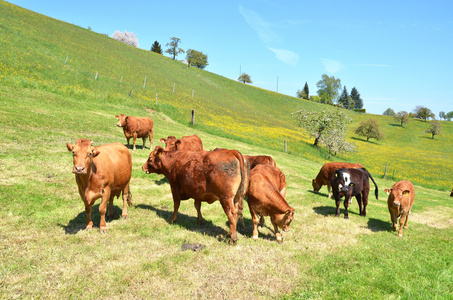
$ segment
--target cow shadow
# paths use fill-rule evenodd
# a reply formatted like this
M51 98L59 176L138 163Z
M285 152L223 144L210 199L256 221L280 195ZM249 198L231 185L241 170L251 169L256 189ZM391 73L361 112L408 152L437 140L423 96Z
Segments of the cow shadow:
M262 225L258 225L258 233L259 231L258 239L263 239L273 241L275 241L275 236L274 227L271 222L269 217L264 217L266 222ZM243 223L240 219L237 224L237 229L238 233L239 233L245 237L250 238L252 238L253 232L253 223L252 219L248 219L244 218L244 222ZM229 221L225 222L225 226L229 227ZM266 233L262 233L264 228L268 230Z
M307 190L307 192L309 192L314 195L316 195L328 197L328 194L326 193L320 192L316 192L312 190Z
M332 206L321 206L315 207L313 208L314 212L320 215L326 216L326 217L330 215L336 215L336 206L334 205ZM360 214L349 208L348 210L349 214L360 215ZM344 208L340 207L340 217L344 217Z
M168 184L169 184L169 183L168 179L164 176L164 177L158 180L155 180L155 184L159 186L161 185Z
M177 218L172 225L182 227L190 231L199 233L210 236L215 237L219 240L223 240L227 233L226 229L215 225L209 220L203 218L203 225L197 225L197 216L191 216L178 212ZM166 207L158 208L151 205L139 204L136 208L149 210L155 212L157 216L163 219L168 222L171 217L173 213L172 209Z
M150 148L145 146L144 148L143 145L140 145L136 144L136 150L143 150L150 149ZM130 150L133 150L133 144L128 144L130 145L124 144L122 144Z
M380 220L381 219L370 218L367 225L369 225L366 227L372 231L372 232L391 231L392 229L388 222Z
M76 234L80 231L85 230L86 226L86 213L84 210L81 212L66 225L60 223L57 225L64 229L65 234ZM99 207L100 203L92 207L92 211L91 213L93 225L93 229L99 229L100 221ZM110 221L120 219L122 212L122 208L114 205L113 207L114 211L114 215L113 218L108 218L106 215L106 223L112 222ZM107 210L108 213L108 207Z

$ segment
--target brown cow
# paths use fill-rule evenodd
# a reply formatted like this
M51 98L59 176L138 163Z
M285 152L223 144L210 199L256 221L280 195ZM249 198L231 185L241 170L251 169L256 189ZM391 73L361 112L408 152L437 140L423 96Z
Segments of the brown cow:
M175 221L181 200L194 199L197 212L197 223L202 224L201 207L201 202L206 202L210 204L219 200L228 218L230 226L230 243L235 243L237 240L237 234L236 227L238 218L242 216L243 199L247 190L249 179L249 170L246 163L247 162L239 152L235 150L207 151L198 152L192 151L164 151L163 147L158 146L150 154L148 159L145 163L142 168L147 174L152 173L163 174L169 181L172 193L174 204L174 211L172 216L169 221L170 224Z
M345 168L363 168L363 166L359 163L331 162L333 163L327 163L323 165L318 174L316 178L312 180L312 184L314 192L318 192L323 185L327 185L328 193L328 198L331 198L331 180L334 173L336 169Z
M289 206L281 192L282 190L286 190L286 184L285 175L275 166L260 164L251 170L250 175L250 182L247 194L247 199L254 227L253 232L253 238L258 239L258 216L270 216L276 238L279 243L282 243L282 238L278 228L280 228L284 231L288 231L290 224L294 217L294 209Z
M127 145L129 148L129 141L132 136L133 140L133 150L136 150L136 138L143 138L143 149L145 149L146 138L149 138L150 144L150 148L151 150L154 130L154 125L152 120L148 117L139 117L139 118L131 116L126 116L122 113L119 117L118 115L114 116L118 119L117 127L122 127L125 136L127 140Z
M91 217L91 209L97 199L102 198L99 210L101 218L99 230L103 232L107 230L105 219L106 210L108 201L109 205L108 217L113 217L113 200L116 195L117 199L122 193L123 203L122 217L127 219L127 205L132 206L130 189L129 185L131 176L132 167L132 163L130 151L126 147L120 143L109 144L93 147L91 140L83 139L78 139L74 145L67 143L67 149L73 153L73 172L75 175L79 193L85 205L85 209L87 216L86 229L91 229L93 225Z
M385 189L385 192L389 195L388 200L388 207L391 218L393 230L396 231L397 229L397 222L399 217L400 228L398 233L399 237L402 237L403 229L404 224L404 228L408 228L408 222L409 216L415 197L415 192L413 184L409 181L405 180L401 180L394 184L391 189Z
M203 151L203 149L202 140L195 134L191 136L184 136L180 139L176 139L176 137L174 136L168 136L168 138L167 139L161 138L160 141L165 144L165 150L168 151L175 151L179 150L184 151Z
M453 196L453 188L450 195L452 198Z
M274 166L275 168L276 164L274 160L271 156L265 155L260 155L254 156L244 155L244 157L248 159L250 163L250 168L251 170L256 166L260 164L264 164Z

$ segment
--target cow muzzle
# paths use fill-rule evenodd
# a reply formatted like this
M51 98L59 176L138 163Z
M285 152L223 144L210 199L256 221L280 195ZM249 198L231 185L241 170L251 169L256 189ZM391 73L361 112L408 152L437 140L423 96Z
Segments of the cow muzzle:
M121 123L117 123L116 126L118 127L122 127L122 124Z
M400 206L400 202L398 201L393 201L392 205L393 203L393 206L398 207Z
M87 172L85 167L83 166L74 166L73 171L74 174L80 174L78 175L86 174Z

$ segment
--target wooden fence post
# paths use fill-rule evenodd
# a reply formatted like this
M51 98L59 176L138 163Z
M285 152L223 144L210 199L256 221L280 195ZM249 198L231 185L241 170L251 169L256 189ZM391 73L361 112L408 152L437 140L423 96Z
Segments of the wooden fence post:
M287 142L285 139L284 144L284 152L287 153Z
M191 124L193 128L194 126L195 114L195 110L192 110L191 115Z
M133 91L134 86L133 85L130 91L128 96L130 97Z
M145 77L143 87L144 89L146 85L146 75Z
M158 98L158 94L156 92L156 97L155 104L157 105Z
M173 88L173 94L175 91L175 82Z
M68 57L67 55L65 62L66 65L68 58Z
M98 71L97 73L96 71L95 80L97 80L98 75Z
M122 84L123 76L121 76L120 83L121 86Z
M383 179L386 179L386 175L388 166L388 163L386 163L385 170L383 177Z

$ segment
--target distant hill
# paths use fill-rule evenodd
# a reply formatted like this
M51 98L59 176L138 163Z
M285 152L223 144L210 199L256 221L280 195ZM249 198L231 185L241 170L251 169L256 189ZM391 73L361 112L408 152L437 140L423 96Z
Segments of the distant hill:
M290 113L302 108L318 112L326 106L243 84L212 73L194 68L156 53L132 47L95 32L32 12L1 0L0 5L0 46L2 54L0 58L0 81L4 85L49 91L58 95L75 97L83 101L91 101L99 105L122 105L139 106L162 112L178 122L189 125L191 113L195 109L195 127L203 131L253 144L283 151L286 140L288 152L320 163L328 162L326 150L312 147L313 139L299 128ZM375 176L382 176L388 164L387 176L397 179L410 179L416 184L444 190L451 189L453 174L453 126L451 122L442 122L443 134L434 138L424 132L430 123L412 119L404 128L395 123L391 117L347 112L353 120L347 140L356 144L356 152L345 155L338 155L335 160L359 161ZM353 135L353 130L363 119L375 118L386 136L386 140L366 142L363 138Z

